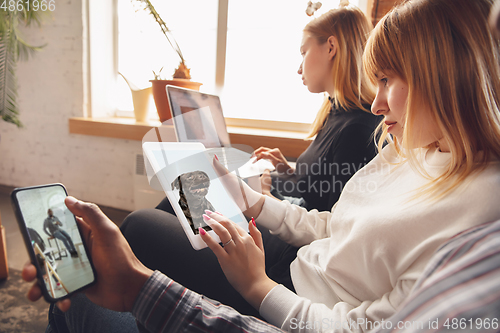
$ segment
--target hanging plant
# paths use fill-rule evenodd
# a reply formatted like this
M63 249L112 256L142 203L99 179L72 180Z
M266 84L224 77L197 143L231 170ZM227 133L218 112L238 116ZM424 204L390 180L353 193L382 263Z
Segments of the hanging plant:
M19 110L17 102L17 88L16 67L18 60L26 60L36 51L40 50L43 46L33 46L27 43L21 36L19 26L29 26L33 24L40 26L42 17L46 12L55 10L55 0L46 1L28 0L26 1L0 1L0 117L5 121L16 125L22 127L19 117Z
M149 0L136 0L144 4L144 10L148 11L150 15L152 15L155 20L159 25L168 42L176 53L177 53L180 59L180 63L173 74L173 78L184 79L191 79L190 70L186 65L185 60L183 56L179 46L176 41L172 33ZM155 74L156 79L158 79Z

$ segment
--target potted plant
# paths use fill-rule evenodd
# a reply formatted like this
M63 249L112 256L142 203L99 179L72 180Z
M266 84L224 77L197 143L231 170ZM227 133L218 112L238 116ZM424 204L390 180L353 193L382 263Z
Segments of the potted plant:
M186 65L185 60L179 46L175 40L170 30L155 9L150 0L137 0L145 5L144 9L148 11L159 25L168 42L181 59L179 65L176 69L171 80L166 80L161 78L161 70L157 73L153 72L154 76L154 79L149 81L152 83L152 90L155 103L160 120L162 123L172 117L168 103L165 89L166 85L174 85L190 89L198 90L202 83L191 81L190 69Z
M4 3L5 8L0 8L0 117L5 121L14 124L19 127L23 127L19 117L19 110L17 102L17 88L16 65L19 60L26 60L34 52L43 48L30 45L21 38L19 28L19 24L29 26L33 23L39 26L41 23L41 16L45 13L47 9L52 11L54 5L53 1L49 1L49 5L44 8L40 6L34 6L34 0L18 2L14 5Z

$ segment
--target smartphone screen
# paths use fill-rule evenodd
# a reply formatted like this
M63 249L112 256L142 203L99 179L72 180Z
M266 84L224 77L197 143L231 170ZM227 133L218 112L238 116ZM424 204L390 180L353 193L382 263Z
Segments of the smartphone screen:
M93 268L74 216L67 208L64 202L67 192L62 184L52 184L39 186L15 189L12 193L12 200L23 238L26 242L32 263L37 267L38 279L45 297L49 302L53 302L94 282L95 277Z

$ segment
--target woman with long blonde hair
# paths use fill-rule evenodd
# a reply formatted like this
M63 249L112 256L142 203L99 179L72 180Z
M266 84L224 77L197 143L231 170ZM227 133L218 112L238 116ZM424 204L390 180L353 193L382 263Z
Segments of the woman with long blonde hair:
M375 37L370 39L364 59L365 70L370 78L379 85L379 91L388 95L402 83L407 91L407 101L399 114L386 117L386 111L390 112L390 106L375 100L373 112L386 118L379 126L380 135L379 150L385 140L393 141L393 146L399 155L401 162L407 162L431 181L422 188L423 192L434 197L444 195L455 188L472 174L485 168L492 160L500 155L500 119L499 112L500 76L498 42L491 34L479 33L487 28L485 20L467 21L468 9L480 7L485 15L489 12L489 2L471 2L457 9L455 5L439 4L451 13L447 21L443 21L443 13L426 11L433 3L417 2L407 10L403 7L388 16L378 25ZM412 148L435 146L441 152L449 152L450 161L439 175L429 175L417 154L419 151ZM424 24L415 31L412 26L418 16L425 13L432 24ZM408 38L398 38L400 31L406 32ZM395 78L395 85L390 85Z
M243 197L236 178L226 173L218 162L214 164L246 216L256 217L256 222L286 242L300 248L290 270L295 293L270 279L254 257L263 256L260 232L250 224L250 235L245 234L226 218L217 214L209 214L206 218L223 242L231 240L230 246L221 249L207 233L202 236L217 257L229 281L267 321L285 330L298 331L318 331L318 323L325 324L332 331L364 331L390 317L408 295L433 253L449 238L471 227L500 219L498 196L500 192L500 51L500 40L490 32L487 20L492 0L416 0L406 2L389 13L378 23L368 41L363 58L363 64L367 75L377 86L377 93L372 105L372 113L385 117L380 127L379 154L351 178L331 212L309 211L286 202L278 202L246 188Z
M377 153L371 136L382 117L374 117L370 112L370 106L374 97L373 87L362 71L362 56L364 47L372 26L361 10L353 6L344 6L329 11L309 22L303 30L303 37L300 49L303 59L298 71L303 81L311 93L326 93L327 95L311 127L308 139L314 139L309 146L298 158L295 165L289 163L278 148L272 149L262 146L254 152L257 159L269 159L276 168L277 172L272 174L272 185L268 174L261 178L262 190L266 195L291 202L307 209L330 210L338 199L345 184L353 174L371 160Z

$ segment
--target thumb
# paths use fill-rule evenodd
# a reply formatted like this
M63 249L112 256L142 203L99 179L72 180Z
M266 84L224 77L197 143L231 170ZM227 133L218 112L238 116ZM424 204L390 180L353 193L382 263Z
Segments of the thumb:
M218 159L215 154L212 162L213 164L213 166L216 172L219 177L220 177L230 173L229 172L225 167Z
M83 218L83 220L91 226L95 225L96 221L102 220L103 218L106 219L106 217L104 214L96 204L84 202L77 199L71 196L65 197L65 203L69 210L76 216Z
M262 235L260 231L257 227L255 221L256 220L252 217L251 221L249 223L249 230L250 234L253 239L255 243L260 249L264 254L264 249Z

